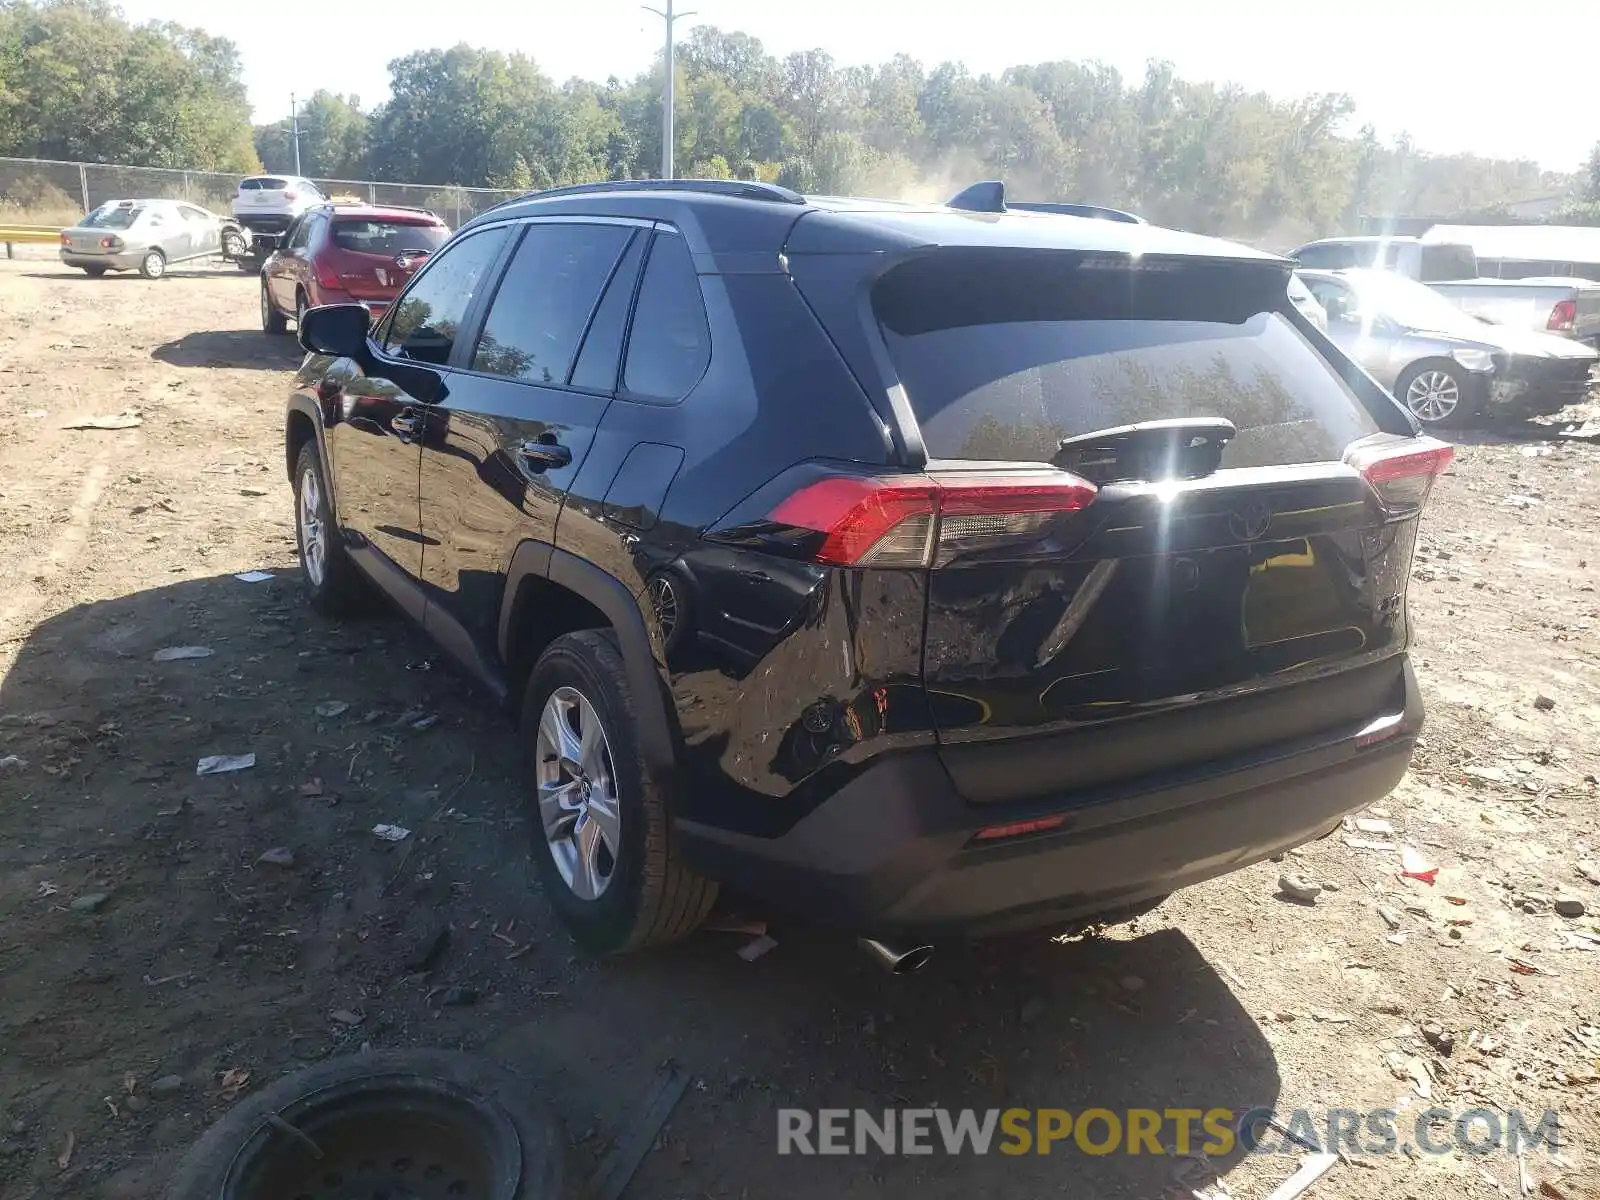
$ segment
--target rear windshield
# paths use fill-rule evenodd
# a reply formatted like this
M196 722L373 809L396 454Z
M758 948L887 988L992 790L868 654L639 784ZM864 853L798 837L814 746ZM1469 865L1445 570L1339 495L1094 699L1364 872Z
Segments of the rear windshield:
M144 212L143 207L125 207L110 205L102 207L87 215L81 223L81 227L94 228L121 229L130 228Z
M971 256L956 252L923 256L889 272L874 288L872 303L931 458L1049 462L1063 438L1142 421L1184 417L1227 417L1239 431L1223 457L1223 468L1339 460L1347 444L1379 429L1368 410L1282 313L1288 302L1285 277L1275 269L1217 264L1147 263L1141 271L1077 255Z
M1463 244L1424 245L1421 249L1420 279L1425 282L1469 279L1478 277L1478 270L1475 254L1471 246Z
M357 252L393 256L405 250L435 250L444 244L449 232L441 225L394 220L345 218L336 220L333 225L333 238L336 245L343 249Z
M288 186L287 180L279 177L259 177L243 179L239 186L240 191L261 190L282 190Z

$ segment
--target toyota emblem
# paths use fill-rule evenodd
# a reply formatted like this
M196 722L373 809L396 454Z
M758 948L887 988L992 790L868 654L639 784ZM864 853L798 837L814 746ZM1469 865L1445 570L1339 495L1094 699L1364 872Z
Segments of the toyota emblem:
M1234 535L1244 541L1254 541L1265 535L1271 525L1273 514L1269 506L1261 500L1252 500L1232 513L1229 518L1229 528Z

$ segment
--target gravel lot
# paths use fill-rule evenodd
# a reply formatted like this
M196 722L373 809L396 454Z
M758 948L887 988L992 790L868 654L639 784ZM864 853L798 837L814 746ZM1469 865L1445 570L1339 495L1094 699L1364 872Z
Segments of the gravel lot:
M396 617L324 622L300 604L280 425L295 345L258 333L254 280L221 269L92 281L47 262L0 262L7 346L0 358L0 1000L0 1197L152 1197L185 1147L237 1096L305 1062L371 1045L459 1045L519 1064L565 1116L580 1177L623 1135L663 1062L676 1062L694 1081L627 1194L632 1197L1173 1195L1175 1159L1148 1155L780 1158L774 1148L780 1106L1399 1109L1403 1143L1423 1109L1561 1112L1565 1148L1530 1150L1522 1167L1534 1195L1600 1196L1600 832L1596 820L1600 743L1600 445L1537 426L1465 436L1427 515L1412 590L1417 663L1431 718L1411 774L1370 825L1176 897L1137 925L1069 943L1037 938L942 952L922 977L885 977L838 937L773 918L777 949L752 964L737 957L742 935L705 931L684 945L621 963L584 960L554 925L525 860L512 727ZM1518 1163L1499 1150L1482 1157L1396 1153L1336 1164L1312 1199L1519 1195ZM1232 1152L1188 1178L1199 1194L1263 1198L1294 1171L1297 1157ZM1432 885L1400 875L1401 853L1361 842L1408 846L1441 870ZM1324 885L1309 907L1276 895L1284 870ZM200 756L250 753L253 769L197 778ZM140 423L122 430L64 429L79 418L131 413ZM448 943L430 970L413 970L420 949L448 926ZM196 644L211 656L157 663L157 650ZM371 836L378 821L415 831L398 846ZM451 987L474 991L472 1005L441 1004Z

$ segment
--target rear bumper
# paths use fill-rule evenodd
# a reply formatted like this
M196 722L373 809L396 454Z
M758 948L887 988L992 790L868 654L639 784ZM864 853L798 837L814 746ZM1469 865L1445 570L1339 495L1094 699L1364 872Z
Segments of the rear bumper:
M63 248L59 253L60 259L64 265L76 268L97 266L112 270L129 270L137 268L148 251L143 248L118 252L99 253L71 250Z
M868 934L979 935L1073 922L1115 912L1247 866L1329 832L1346 815L1382 799L1404 775L1424 714L1410 663L1404 667L1404 709L1390 713L1380 735L1365 724L1230 760L1084 793L1044 796L1014 805L973 807L958 794L933 749L887 759L857 778L778 838L762 839L680 820L678 831L687 860L723 883L814 919ZM1067 814L1059 829L1002 841L973 842L980 828L1054 814Z

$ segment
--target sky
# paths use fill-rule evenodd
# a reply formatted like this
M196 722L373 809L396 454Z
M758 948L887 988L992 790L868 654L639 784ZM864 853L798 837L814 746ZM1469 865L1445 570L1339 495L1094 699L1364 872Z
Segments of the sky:
M1406 131L1423 150L1534 159L1551 170L1576 170L1600 136L1600 111L1586 104L1582 81L1593 67L1592 32L1547 14L1523 18L1520 7L1483 0L1343 0L1313 4L1303 0L965 0L675 0L697 15L677 21L680 38L698 22L753 34L776 55L822 47L841 65L880 62L902 51L930 65L953 58L980 74L1023 63L1064 59L1100 59L1137 78L1149 58L1170 60L1184 78L1236 83L1286 97L1326 91L1348 92L1358 104L1356 124L1371 122L1386 139ZM304 97L319 88L358 95L369 108L387 95L387 62L413 50L461 43L527 53L554 79L631 77L648 66L663 42L664 23L633 0L278 0L267 7L202 0L122 0L128 18L172 20L230 38L239 46L257 124L287 115L291 91Z

